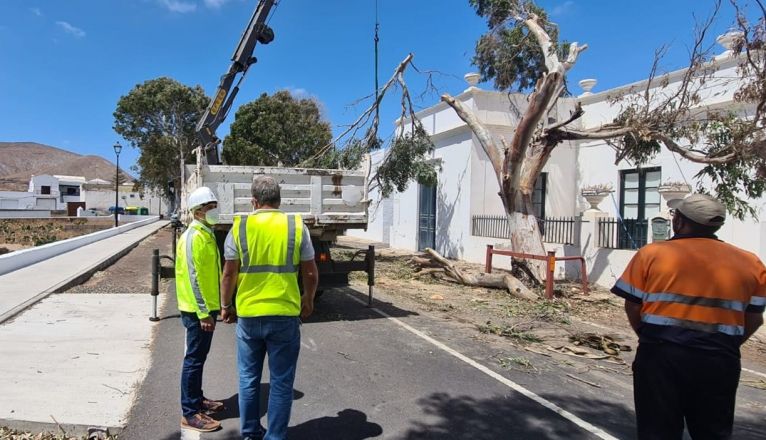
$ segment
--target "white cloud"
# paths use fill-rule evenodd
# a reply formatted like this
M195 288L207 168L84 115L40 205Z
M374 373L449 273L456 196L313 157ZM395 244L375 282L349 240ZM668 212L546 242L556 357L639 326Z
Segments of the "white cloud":
M30 8L30 11L35 15L39 17L43 15L40 9L35 7L36 8Z
M82 38L86 36L85 31L77 27L76 27L65 21L57 21L56 24L60 27L66 32L78 38Z
M196 11L197 5L193 3L186 2L179 0L159 0L160 4L172 12L181 13L187 13Z
M574 5L574 1L570 0L568 0L563 3L554 7L551 12L552 17L553 16L559 16L563 15L569 11Z
M286 90L290 93L293 97L298 99L311 98L311 96L307 90L303 88L298 88L290 86L283 88Z
M228 0L204 0L204 3L207 7L215 9L219 8L225 4Z

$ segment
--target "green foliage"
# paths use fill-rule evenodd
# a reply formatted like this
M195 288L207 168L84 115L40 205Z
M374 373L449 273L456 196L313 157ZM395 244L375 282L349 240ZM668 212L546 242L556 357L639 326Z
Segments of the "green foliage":
M542 25L554 43L553 49L562 54L568 52L569 44L565 42L558 43L558 28L548 20L547 12L528 0L469 0L470 5L474 7L478 15L487 19L489 30L486 34L482 35L476 45L472 64L478 67L484 81L493 80L496 88L500 90L509 90L526 91L531 89L546 70L544 59L544 55L537 41L522 21L516 20L517 16L524 17L534 14L538 16Z
M365 155L371 150L364 141L357 139L353 139L344 147L340 149L333 148L326 153L317 158L311 165L313 167L333 169L355 169L359 166Z
M748 203L748 199L756 199L761 197L766 190L766 176L761 175L764 165L764 158L756 154L748 154L744 150L742 154L738 154L734 160L723 164L708 164L694 176L698 179L697 192L709 192L706 183L712 184L712 191L719 200L725 204L730 214L741 220L748 216L758 218L758 208ZM749 129L750 121L742 121L731 115L718 121L706 123L700 128L705 134L705 144L707 155L713 157L727 153L733 145L745 144L752 134Z
M414 124L414 130L394 139L386 153L386 158L378 169L375 179L382 197L388 197L395 190L399 192L405 191L410 181L414 180L421 184L428 186L435 186L437 182L437 171L433 163L429 163L430 155L434 149L431 139L420 124Z
M166 199L171 200L171 195L168 190L168 183L172 181L176 188L180 188L180 175L181 157L185 158L186 163L193 163L192 151L195 139L195 126L208 104L209 100L200 86L188 87L171 78L161 77L137 85L126 95L119 99L114 115L114 130L133 146L141 151L137 164L133 169L138 172L141 186L160 191Z
M280 162L285 166L297 166L330 142L332 137L330 124L322 119L317 102L311 99L296 99L287 91L282 90L270 96L264 93L257 99L240 107L237 111L228 136L224 139L223 150L223 159L228 164L239 165L277 166ZM350 150L345 156L342 152L326 156L324 164L329 165L333 160L351 161L354 156Z

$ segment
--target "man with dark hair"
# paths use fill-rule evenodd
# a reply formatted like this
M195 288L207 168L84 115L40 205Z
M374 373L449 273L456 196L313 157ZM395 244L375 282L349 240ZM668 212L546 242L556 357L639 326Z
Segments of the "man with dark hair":
M725 221L726 209L716 198L701 194L694 194L684 199L671 200L668 204L672 211L674 236L671 240L647 245L637 252L611 291L625 299L625 308L629 322L639 337L639 346L633 366L634 376L634 396L639 439L682 439L685 422L692 438L726 439L731 437L734 415L735 397L740 375L740 346L763 324L763 313L766 306L766 268L757 256L718 240L715 234Z
M252 191L253 214L236 217L224 247L225 264L221 288L222 300L222 317L226 323L238 319L237 336L239 379L239 400L241 433L244 439L282 440L286 438L293 396L293 388L300 345L300 318L307 318L313 311L313 305L318 276L310 234L300 215L285 213L279 209L281 201L279 184L270 176L260 175L253 178ZM270 387L268 405L268 431L260 423L259 394L264 358L267 353L269 358ZM298 282L299 269L302 277L303 297L300 292ZM236 308L232 302L235 285L237 289Z

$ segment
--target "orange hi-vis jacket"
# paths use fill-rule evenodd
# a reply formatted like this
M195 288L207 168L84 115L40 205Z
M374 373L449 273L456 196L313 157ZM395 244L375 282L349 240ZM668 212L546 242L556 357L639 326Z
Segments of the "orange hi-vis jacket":
M679 329L683 329L684 337L698 340L705 335L729 335L730 345L738 349L744 333L745 313L762 313L766 307L766 268L756 255L711 237L678 237L668 241L650 244L639 250L611 291L630 301L641 304L641 320L643 325L639 332L643 336L644 327L651 327L651 336L656 339L668 339L672 342L678 342ZM673 335L667 338L662 335Z

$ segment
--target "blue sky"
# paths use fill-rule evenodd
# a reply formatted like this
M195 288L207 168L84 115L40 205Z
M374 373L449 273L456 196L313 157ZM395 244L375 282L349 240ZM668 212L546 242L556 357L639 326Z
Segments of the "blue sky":
M119 139L112 129L116 101L138 83L160 76L169 76L189 85L200 84L210 94L214 91L257 0L0 0L0 141L35 141L83 154L97 154L113 161L112 145ZM352 102L373 92L373 65L372 36L375 14L375 0L281 0L270 23L277 36L272 44L256 48L259 63L251 68L228 120L219 129L220 138L226 134L237 106L256 98L261 93L289 89L300 95L315 97L323 103L325 117L336 127L354 120L363 106L349 107ZM672 44L662 67L669 71L684 66L696 17L706 17L712 8L713 0L631 1L586 0L546 0L539 3L551 13L564 39L588 43L590 48L584 52L569 77L573 91L578 92L577 81L584 78L597 78L597 91L646 78L655 49L664 43ZM409 51L414 53L417 68L442 72L434 78L440 91L455 94L466 88L462 76L470 70L474 44L487 27L464 0L378 0L380 23L380 75L382 83ZM382 134L389 135L398 112L398 96L382 110ZM711 40L731 26L733 13L726 7L713 28ZM424 89L424 77L411 72L407 79L415 96ZM121 164L134 164L139 152L127 147L121 156ZM422 108L438 102L438 95L429 95L415 101Z

